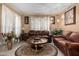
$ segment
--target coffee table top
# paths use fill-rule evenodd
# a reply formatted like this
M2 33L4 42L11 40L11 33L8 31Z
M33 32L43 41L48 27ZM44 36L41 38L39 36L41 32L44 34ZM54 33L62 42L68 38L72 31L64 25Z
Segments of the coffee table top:
M34 37L36 38L30 38L28 39L28 43L33 44L42 44L47 43L48 39L44 38Z

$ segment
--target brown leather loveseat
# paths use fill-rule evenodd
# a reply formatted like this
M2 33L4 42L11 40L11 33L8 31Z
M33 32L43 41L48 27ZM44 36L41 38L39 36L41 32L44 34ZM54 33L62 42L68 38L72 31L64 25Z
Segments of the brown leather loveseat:
M44 35L48 36L49 35L49 31L42 31L30 30L28 34L30 35L28 36L44 36Z
M43 37L48 39L48 43L51 43L52 42L52 38L51 40L52 36L50 34L49 36L49 31L41 31L31 30L28 32L28 36L29 38L34 37Z
M60 36L54 36L54 37L53 41L56 46L65 54L63 55L72 56L79 56L79 32L67 32L67 33Z

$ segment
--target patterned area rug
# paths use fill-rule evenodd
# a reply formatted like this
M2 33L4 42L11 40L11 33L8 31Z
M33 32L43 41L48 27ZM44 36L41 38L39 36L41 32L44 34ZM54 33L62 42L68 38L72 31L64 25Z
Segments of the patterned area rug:
M48 44L44 45L43 48L42 48L38 50L37 49L37 53L36 50L32 48L28 45L28 46L24 44L25 45L23 45L16 50L15 53L16 56L56 56L58 52L56 48L57 47L52 46L54 45Z

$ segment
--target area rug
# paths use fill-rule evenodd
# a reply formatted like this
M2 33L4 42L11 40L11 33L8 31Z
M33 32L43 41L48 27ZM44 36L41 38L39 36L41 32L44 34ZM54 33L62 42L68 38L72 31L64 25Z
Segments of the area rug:
M43 48L39 50L37 51L39 52L35 53L36 50L32 49L29 45L25 45L25 44L21 46L15 51L15 56L56 56L58 52L55 46L51 45L52 44L47 44L44 46L43 47Z
M0 53L3 52L9 51L8 50L8 49L6 45L0 45Z

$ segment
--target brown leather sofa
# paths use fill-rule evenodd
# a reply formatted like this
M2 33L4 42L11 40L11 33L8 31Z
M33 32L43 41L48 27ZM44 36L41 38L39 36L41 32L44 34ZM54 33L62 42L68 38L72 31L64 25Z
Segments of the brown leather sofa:
M30 30L28 33L22 32L19 38L20 38L20 41L28 41L26 40L32 37L38 37L36 36L44 37L48 39L49 37L49 31L42 31Z
M30 30L28 34L30 36L46 36L44 35L48 36L49 35L49 31L40 31Z
M53 41L56 46L65 54L63 55L70 56L79 56L79 32L68 32L64 34L59 36L54 36L54 37Z
M42 31L30 30L28 34L29 39L31 37L43 37L48 39L48 43L51 43L52 42L52 38L51 40L52 36L50 34L49 36L49 31Z

